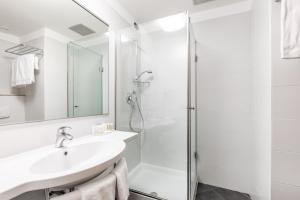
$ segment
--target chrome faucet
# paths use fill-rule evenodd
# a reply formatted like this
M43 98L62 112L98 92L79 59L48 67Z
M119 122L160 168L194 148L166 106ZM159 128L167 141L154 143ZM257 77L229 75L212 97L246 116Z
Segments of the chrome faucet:
M67 131L72 129L71 127L63 126L65 127L60 127L57 131L56 141L55 146L57 148L63 148L64 146L64 141L67 140L72 140L74 137L69 133Z

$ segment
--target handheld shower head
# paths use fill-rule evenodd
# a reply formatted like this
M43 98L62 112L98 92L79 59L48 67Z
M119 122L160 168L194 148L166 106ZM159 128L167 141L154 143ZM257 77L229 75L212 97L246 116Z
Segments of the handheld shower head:
M152 70L147 70L142 72L137 76L135 78L136 81L140 80L140 79L143 75L147 73L148 74L152 74L153 73Z

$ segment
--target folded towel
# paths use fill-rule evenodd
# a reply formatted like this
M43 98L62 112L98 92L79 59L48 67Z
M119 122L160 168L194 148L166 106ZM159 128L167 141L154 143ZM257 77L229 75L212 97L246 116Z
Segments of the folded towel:
M122 158L118 163L116 167L113 171L112 173L116 176L117 180L117 199L120 200L127 200L129 196L129 192L128 177L128 170L126 160L125 158Z
M281 51L281 57L284 58L299 58L300 56L300 1L298 0L282 0L281 5L282 5L281 12L281 45L282 46Z
M37 57L33 54L28 54L26 55L20 56L15 60L12 61L11 78L11 83L12 87L17 87L29 85L34 83L35 81L34 69L39 69L38 62L39 62Z
M58 197L51 198L51 200L81 200L81 195L80 191L75 191L64 195L62 195Z
M35 55L34 58L34 68L35 70L39 70L39 57Z
M84 184L78 187L79 192L80 190L81 196L81 200L115 200L115 192L116 182L116 178L115 176L111 174L99 180L94 181L87 184Z

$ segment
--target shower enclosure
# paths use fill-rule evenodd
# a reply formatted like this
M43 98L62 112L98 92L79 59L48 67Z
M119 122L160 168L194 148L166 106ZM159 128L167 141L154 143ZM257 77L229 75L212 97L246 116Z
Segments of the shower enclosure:
M197 180L196 167L197 163L196 142L197 129L196 124L197 117L196 68L197 61L196 52L196 43L189 25L189 14L183 13L178 15L156 20L133 27L121 30L119 34L117 48L116 93L116 126L118 130L139 132L138 137L128 143L125 153L128 162L130 187L133 199L158 199L181 200L192 200L196 192ZM179 27L172 27L167 21L174 22Z

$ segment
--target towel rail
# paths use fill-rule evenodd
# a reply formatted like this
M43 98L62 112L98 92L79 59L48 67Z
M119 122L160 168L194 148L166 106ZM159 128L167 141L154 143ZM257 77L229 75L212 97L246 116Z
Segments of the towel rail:
M16 55L24 55L28 54L33 53L37 55L43 55L43 50L38 48L23 44L18 44L20 45L17 45L5 50L6 53L10 53Z

